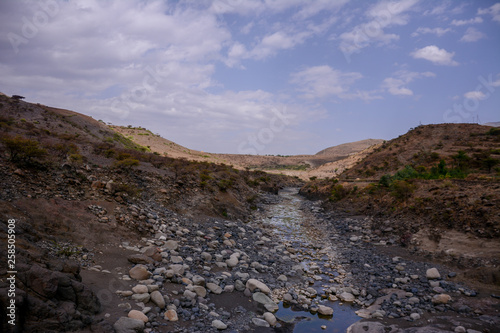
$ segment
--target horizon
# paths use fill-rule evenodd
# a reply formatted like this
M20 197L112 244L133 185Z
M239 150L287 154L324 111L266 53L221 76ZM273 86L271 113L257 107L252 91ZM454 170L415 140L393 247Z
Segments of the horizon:
M0 2L0 90L8 95L23 95L28 101L71 110L120 126L140 126L190 149L209 152L267 155L309 155L329 147L371 138L390 140L421 124L498 122L500 99L500 2L437 1L429 2L416 0L378 1L367 6L362 1L265 1L221 0L196 2L140 1L18 1L9 0Z

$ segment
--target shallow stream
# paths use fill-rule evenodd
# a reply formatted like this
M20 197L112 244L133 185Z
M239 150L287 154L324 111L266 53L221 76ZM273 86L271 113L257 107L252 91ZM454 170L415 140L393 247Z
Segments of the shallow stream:
M267 219L263 222L273 229L275 233L293 254L298 264L302 265L310 277L308 287L314 288L318 294L316 298L312 299L313 303L318 300L320 304L334 308L333 316L323 316L316 313L302 310L298 311L283 303L279 303L279 309L275 314L278 319L286 322L295 323L294 333L327 332L345 332L348 327L361 319L355 313L356 309L348 304L342 304L338 301L334 302L321 298L324 288L339 285L333 280L339 275L337 271L338 260L336 251L325 232L317 229L307 222L313 216L306 216L306 212L301 209L303 199L298 193L298 189L288 188L280 191L279 195L281 199L279 203L271 206L268 212Z

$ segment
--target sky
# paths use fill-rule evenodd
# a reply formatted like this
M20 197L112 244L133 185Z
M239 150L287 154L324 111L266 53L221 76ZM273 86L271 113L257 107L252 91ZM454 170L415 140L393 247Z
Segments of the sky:
M421 124L471 122L483 123L500 121L500 1L418 0L374 1L320 0L189 0L182 1L113 0L0 0L0 92L25 96L27 101L77 111L112 124L141 126L189 148L216 153L265 154L313 154L327 147L368 138L390 140Z

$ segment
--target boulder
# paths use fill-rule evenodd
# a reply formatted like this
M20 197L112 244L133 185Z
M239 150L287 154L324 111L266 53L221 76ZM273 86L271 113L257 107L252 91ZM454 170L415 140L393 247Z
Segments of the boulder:
M246 284L246 288L253 292L254 290L258 288L260 291L266 294L268 294L270 293L270 289L262 282L255 279L249 279Z
M148 279L151 275L152 274L148 271L147 267L141 264L138 264L129 270L129 275L131 278L141 281L139 280L144 280Z
M144 321L136 319L125 317L121 317L115 323L112 328L114 328L116 333L140 333L144 332L144 328L145 324Z
M128 313L128 317L134 319L140 320L144 322L144 323L148 322L148 318L143 312L136 310L132 310Z

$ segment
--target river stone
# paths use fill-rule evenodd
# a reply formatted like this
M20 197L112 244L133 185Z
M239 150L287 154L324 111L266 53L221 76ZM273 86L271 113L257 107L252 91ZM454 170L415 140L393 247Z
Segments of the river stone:
M115 323L113 326L114 330L115 328L116 333L140 333L144 332L144 328L145 324L143 321L136 319L125 317L121 317Z
M411 319L415 321L420 319L421 318L420 314L416 313L412 313L410 316Z
M192 281L194 285L203 286L205 285L205 279L199 275L195 275L194 277L193 275Z
M165 311L165 319L166 319L173 322L178 321L178 316L176 311L172 309Z
M219 330L225 330L227 327L227 325L221 321L219 320L213 320L212 323L212 327L213 327Z
M329 316L333 315L333 308L327 306L321 305L319 305L318 308L318 313L320 313L322 315Z
M289 302L289 303L293 301L293 296L288 293L286 293L283 295L283 299L285 302Z
M184 273L185 272L184 265L180 264L172 264L174 265L170 265L170 269L172 270L175 275L181 275L181 277Z
M273 300L263 293L261 292L257 292L252 295L253 300L258 303L263 305L269 312L273 312L278 311L279 307Z
M134 264L151 264L155 261L153 259L143 254L133 254L127 257L128 261Z
M246 288L244 283L240 280L236 280L235 283L235 289L238 291L244 291Z
M167 240L169 241L165 242L164 246L168 249L174 251L178 249L178 243L176 241L172 240Z
M262 282L255 279L249 279L246 284L246 288L253 292L257 287L260 291L261 291L266 294L268 294L270 293L270 289Z
M446 304L450 302L452 297L446 294L438 294L440 295L435 295L432 299L432 303L437 305L442 304Z
M441 277L439 271L435 268L431 268L426 271L426 275L427 279L440 279Z
M214 283L207 283L206 286L212 293L217 294L221 294L222 292L222 288L216 284Z
M203 260L207 261L211 261L212 260L212 256L210 253L206 252L203 252L199 255L201 256Z
M278 281L287 282L288 279L287 278L285 275L279 275L277 279Z
M140 281L141 280L145 280L149 278L151 274L148 270L147 267L141 264L138 264L129 270L129 276L132 278Z
M270 325L266 320L258 318L252 318L252 321L254 325L261 327L270 327Z
M353 302L355 300L355 296L350 293L346 292L344 292L338 297L344 302Z
M194 292L189 290L185 290L183 294L183 296L190 300L194 300L197 296L198 295Z
M134 319L140 320L144 322L144 323L148 322L148 318L145 314L140 311L136 310L132 310L128 313L128 317Z
M226 263L229 268L232 268L238 265L239 260L236 255L231 255L231 257L230 258L226 260Z
M270 312L265 312L263 316L265 320L270 324L268 325L275 326L277 324L277 320L275 316Z
M137 285L133 287L132 290L135 294L141 294L148 293L148 287L145 285Z
M348 333L364 333L368 332L373 333L385 333L385 327L382 323L378 322L357 322L350 326L347 330Z
M163 295L157 290L155 291L153 291L150 295L151 301L157 305L160 309L164 309L166 304Z
M201 286L193 286L193 291L200 297L206 297L207 292L205 288Z
M146 303L149 302L150 298L150 294L148 293L145 293L141 294L134 294L130 297L134 300L138 302Z

